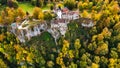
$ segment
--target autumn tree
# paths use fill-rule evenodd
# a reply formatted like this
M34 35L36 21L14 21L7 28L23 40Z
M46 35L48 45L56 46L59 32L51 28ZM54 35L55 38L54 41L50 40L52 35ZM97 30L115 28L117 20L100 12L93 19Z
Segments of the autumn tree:
M0 41L2 42L3 41L5 37L4 34L0 34Z
M98 34L97 39L99 41L103 41L104 37L103 34Z
M99 64L93 63L92 64L91 68L99 68Z
M17 11L17 15L16 16L21 18L22 19L26 18L25 17L25 13L22 8L18 8Z
M110 68L114 68L116 64L116 59L110 58L109 61L108 67Z
M104 43L100 43L95 51L96 54L101 55L106 55L108 52L108 44Z
M15 12L14 11L16 10L12 9L8 8L10 7L6 7L4 11L1 12L4 14L1 15L3 19L2 20L5 25L8 25L14 22L15 18Z
M0 18L0 24L3 24L3 20L1 15Z
M41 9L42 8L36 7L35 7L33 11L33 18L43 20L44 19L44 15Z
M38 20L39 19L40 20L44 20L44 16L43 12L39 12Z
M89 14L87 10L84 10L82 14L82 17L87 18L88 18L88 14Z

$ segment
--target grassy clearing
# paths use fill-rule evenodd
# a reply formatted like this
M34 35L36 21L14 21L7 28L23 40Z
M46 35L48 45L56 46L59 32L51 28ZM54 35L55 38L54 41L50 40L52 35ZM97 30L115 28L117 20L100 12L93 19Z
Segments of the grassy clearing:
M43 9L41 10L49 10L49 7L45 6L41 8Z
M21 4L21 2L17 5L20 5L18 6L22 8L24 12L28 11L30 14L33 12L33 8L36 7L30 4L32 3L28 2L22 2Z
M31 15L33 11L33 8L36 6L34 6L29 2L21 2L23 3L19 3L19 8L20 6L23 10L24 11L26 12L27 10ZM44 10L49 10L49 7L47 6L45 6L40 9Z
M31 15L33 11L33 10L35 6L34 6L29 2L20 2L18 3L19 7L21 7L25 13L27 10ZM7 6L4 5L0 5L0 12ZM49 6L45 6L41 8L43 9L41 10L49 10Z

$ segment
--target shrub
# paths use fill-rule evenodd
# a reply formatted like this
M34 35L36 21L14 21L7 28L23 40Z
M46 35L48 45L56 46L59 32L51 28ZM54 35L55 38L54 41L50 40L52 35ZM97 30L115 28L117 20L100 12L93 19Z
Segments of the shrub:
M47 13L44 13L44 20L48 20L48 21L52 20L52 16L49 12L45 12Z
M73 10L75 8L75 4L76 4L75 0L65 0L64 2L64 6L71 10Z

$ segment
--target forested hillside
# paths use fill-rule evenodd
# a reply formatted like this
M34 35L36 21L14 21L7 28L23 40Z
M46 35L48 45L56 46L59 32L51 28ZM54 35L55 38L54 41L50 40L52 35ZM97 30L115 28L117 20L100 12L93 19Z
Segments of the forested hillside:
M0 0L0 6L2 9L0 8L0 60L0 68L120 68L120 8L120 4L119 0L64 0L58 1L60 0L26 0L3 0L5 1ZM15 22L19 24L25 19L27 18L31 20L32 19L36 19L41 21L46 20L48 25L49 24L51 19L52 21L56 16L57 15L53 14L53 10L55 5L60 9L64 7L67 7L70 11L79 10L80 18L75 20L70 20L69 24L67 24L68 28L67 33L66 31L65 36L61 36L59 37L61 38L57 39L57 45L54 38L50 33L45 31L40 35L33 37L29 40L24 43L21 43L19 39L11 32L10 31L10 25ZM94 25L93 27L84 27L80 24L84 22L85 22L89 23L89 19L93 21ZM29 7L32 12L20 7L19 4L24 3L25 5L27 1L27 5L32 5L32 7ZM43 11L45 7L45 10L49 10L45 13L41 11Z

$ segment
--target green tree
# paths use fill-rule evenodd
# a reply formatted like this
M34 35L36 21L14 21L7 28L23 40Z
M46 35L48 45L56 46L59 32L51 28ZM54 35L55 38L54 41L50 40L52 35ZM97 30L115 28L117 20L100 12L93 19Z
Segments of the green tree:
M100 67L105 68L108 66L108 60L109 62L108 58L107 58L103 56L101 57L100 58Z
M73 62L72 61L68 68L77 68L77 64L76 64Z
M89 43L88 48L90 51L94 51L97 47L97 46L96 42L92 42L94 43Z
M120 52L120 43L118 43L117 47L117 51Z
M80 68L86 68L87 66L87 62L85 61L80 61Z
M117 59L118 57L118 53L115 51L111 50L110 55L111 58Z
M95 56L94 59L94 61L97 65L100 61L100 60L99 56Z
M50 21L51 19L52 21L52 16L50 12L46 12L45 14L44 12L44 20Z

